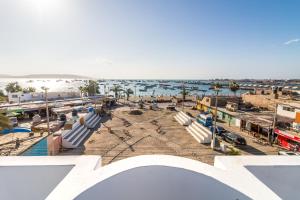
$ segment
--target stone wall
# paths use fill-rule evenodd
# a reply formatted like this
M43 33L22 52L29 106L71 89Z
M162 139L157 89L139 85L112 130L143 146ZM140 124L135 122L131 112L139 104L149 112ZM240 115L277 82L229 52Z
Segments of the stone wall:
M243 102L252 104L254 106L264 108L273 111L275 110L275 104L274 97L273 97L270 95L259 95L243 94L242 97Z

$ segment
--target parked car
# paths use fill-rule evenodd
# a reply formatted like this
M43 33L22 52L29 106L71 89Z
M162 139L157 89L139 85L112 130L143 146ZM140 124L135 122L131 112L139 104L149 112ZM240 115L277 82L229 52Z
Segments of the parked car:
M288 151L280 151L279 150L278 155L285 155L289 156L294 155L300 155L300 153L296 152Z
M224 133L223 134L223 139L227 142L238 145L245 145L247 144L245 138L241 136L238 134L231 132L226 132Z
M223 136L223 133L227 132L227 130L220 126L216 126L216 135L221 136ZM214 131L214 126L211 126L209 127L212 134Z

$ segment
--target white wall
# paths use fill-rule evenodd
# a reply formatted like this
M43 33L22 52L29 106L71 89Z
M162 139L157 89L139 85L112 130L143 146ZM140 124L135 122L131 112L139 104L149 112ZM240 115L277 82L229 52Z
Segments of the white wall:
M33 101L44 100L44 94L43 92L29 93L18 92L14 93L9 93L8 96L9 102L17 103L22 102L29 101ZM48 92L48 99L52 99L67 98L80 98L80 93L78 92Z
M295 119L296 117L296 113L299 112L300 112L300 109L296 108L295 107L295 111L289 111L282 109L285 107L290 107L286 105L281 105L279 104L277 108L277 115L284 117L286 117L291 119Z
M80 93L78 92L48 92L48 99L66 98L80 98Z
M240 127L241 125L241 120L237 118L236 118L235 122L235 126Z
M17 93L10 93L8 94L8 98L9 102L18 103L19 101L21 102L28 101L32 101L32 100L34 97L35 96L31 93L15 92Z

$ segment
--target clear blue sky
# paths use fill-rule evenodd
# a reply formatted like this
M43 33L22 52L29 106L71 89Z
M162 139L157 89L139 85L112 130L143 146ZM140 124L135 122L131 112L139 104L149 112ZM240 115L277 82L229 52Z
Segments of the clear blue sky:
M168 79L177 78L181 79L226 78L300 78L300 0L144 0L0 0L0 58L1 74L64 73L78 74L101 78L164 78Z

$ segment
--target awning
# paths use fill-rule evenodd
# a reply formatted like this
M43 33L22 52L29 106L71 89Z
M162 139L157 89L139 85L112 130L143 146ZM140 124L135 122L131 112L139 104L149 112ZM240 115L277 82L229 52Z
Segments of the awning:
M21 115L21 113L15 112L10 112L5 116L10 117L16 117L20 115Z
M11 107L13 108L9 108L5 111L8 113L15 112L19 113L23 113L24 111L24 109L19 107Z

